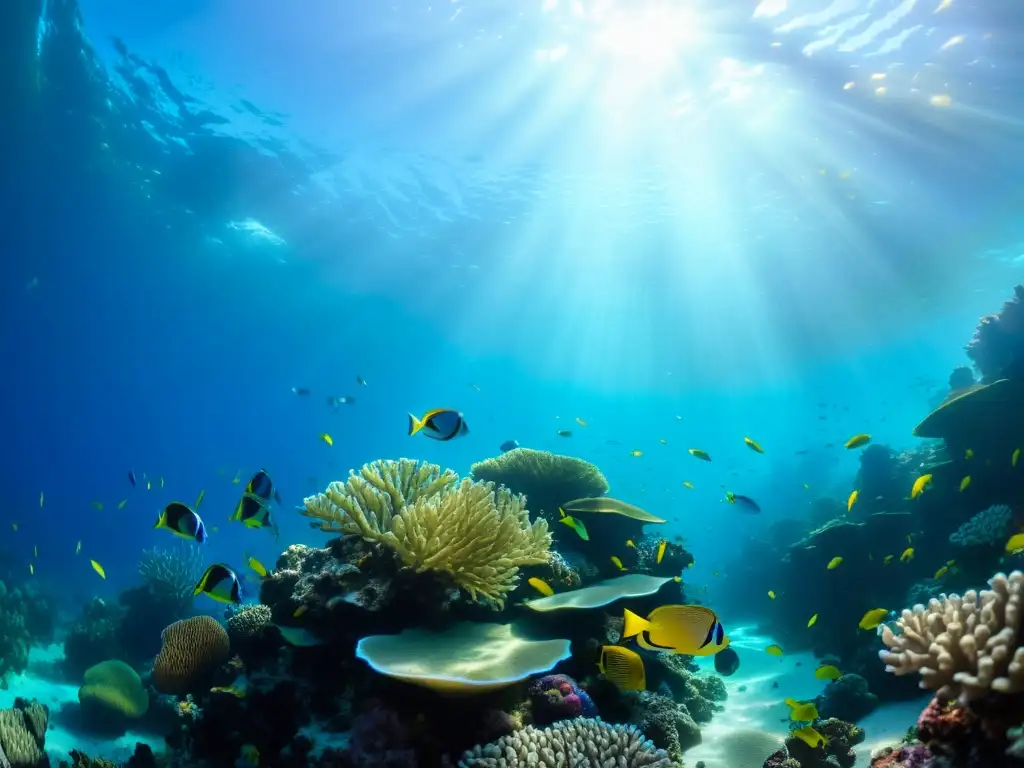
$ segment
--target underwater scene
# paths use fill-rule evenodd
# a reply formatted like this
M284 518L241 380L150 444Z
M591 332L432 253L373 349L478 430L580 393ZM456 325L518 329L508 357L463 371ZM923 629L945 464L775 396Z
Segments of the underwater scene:
M1024 122L1024 8L1015 0L303 0L5 0L0 6L0 184L3 188L0 429L8 450L0 474L0 768L378 768L1024 768Z

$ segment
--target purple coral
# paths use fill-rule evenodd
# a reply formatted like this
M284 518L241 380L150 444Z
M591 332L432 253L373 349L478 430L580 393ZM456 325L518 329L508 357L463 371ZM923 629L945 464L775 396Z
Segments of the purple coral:
M918 743L910 745L903 745L896 748L889 748L873 757L870 764L872 768L931 768L933 757L928 747L923 744Z
M1024 363L1024 285L1017 285L1014 289L1014 297L1005 303L1000 313L983 317L980 322L971 341L966 348L967 355L974 363L985 382L989 383L1005 375L1015 364Z
M588 694L570 677L563 675L546 675L532 681L528 691L534 723L549 724L561 720L579 717L593 717L597 715L597 710Z

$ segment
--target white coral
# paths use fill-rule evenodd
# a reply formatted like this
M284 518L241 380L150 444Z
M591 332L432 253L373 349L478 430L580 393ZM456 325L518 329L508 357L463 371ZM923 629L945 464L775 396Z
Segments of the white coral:
M1020 648L1020 624L1024 586L1024 573L1015 570L1010 575L996 574L989 582L991 590L969 591L961 597L955 594L930 600L927 606L917 605L911 610L904 610L897 622L903 632L897 635L887 626L882 633L882 641L889 648L878 653L888 671L898 675L920 672L920 687L935 690L944 698L958 697L964 702L979 698L991 692L1012 693L1024 691L1024 648Z

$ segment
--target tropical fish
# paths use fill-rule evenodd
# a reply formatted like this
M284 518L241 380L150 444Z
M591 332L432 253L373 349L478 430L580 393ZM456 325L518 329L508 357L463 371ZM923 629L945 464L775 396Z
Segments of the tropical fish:
M765 452L761 446L757 442L752 439L748 437L744 437L744 443L752 450L760 454L764 454Z
M254 529L269 527L277 534L277 528L271 517L271 512L268 504L261 499L251 494L243 493L234 511L228 521L243 523L247 528Z
M1011 459L1011 466L1015 468L1017 466L1021 453L1021 448L1016 448L1013 452Z
M770 599L775 600L776 598L776 593L772 590L768 590L767 594Z
M40 508L44 508L44 492L40 492L39 497L39 504Z
M584 541L589 541L589 534L585 525L582 521L572 516L566 515L563 510L559 509L562 515L559 521L573 529L580 537Z
M204 594L217 602L238 604L242 602L242 588L240 578L225 564L212 564L206 570L194 588L193 596Z
M895 557L895 555L891 554L887 555L883 558L883 565L887 565L891 563L891 562Z
M959 487L960 492L963 492L970 485L971 481L971 476L967 474L961 481Z
M30 563L29 565L30 575L34 575L34 564Z
M730 647L722 650L714 656L714 664L716 672L724 676L730 676L738 670L740 664L739 657L735 650Z
M694 486L692 482L688 481L683 481L682 484L685 487L689 489L694 489Z
M932 474L925 474L918 477L913 484L911 492L911 500L916 498L932 483Z
M531 586L544 596L550 596L554 594L553 588L545 581L536 577L532 577L528 580L528 584Z
M291 392L296 395L302 397L306 397L311 394L311 390L305 387L297 387L293 386L291 389Z
M749 497L737 494L730 491L726 491L726 499L730 504L734 504L743 512L749 514L759 514L761 509L757 502Z
M636 545L632 540L628 540L624 543L627 548L636 549Z
M560 437L567 438L571 438L573 434L571 430L556 429L556 435Z
M271 497L281 505L281 498L272 481L265 469L260 469L246 485L245 493L252 494L269 503Z
M874 630L879 626L888 615L888 611L883 608L876 608L866 612L858 624L859 628L863 630Z
M853 490L850 495L848 499L847 505L847 509L848 513L851 511L853 506L856 502L858 498L859 494L859 490Z
M419 419L410 413L408 417L408 436L413 436L422 431L427 437L440 441L449 441L455 438L468 434L469 430L463 416L460 412L449 409L434 409L425 413L423 417Z
M294 610L292 614L293 618L298 618L307 612L309 606L306 604L301 604Z
M90 564L93 569L102 579L106 579L104 568L95 560L90 560Z
M623 564L620 558L614 555L610 557L611 561L616 567L619 571L626 571L627 569Z
M693 448L688 449L689 454L695 457L704 461L711 462L712 460L709 454L705 451L701 449Z
M598 667L601 674L621 690L637 691L646 689L645 669L642 658L633 650L620 646L601 646Z
M663 445L667 445L667 440L663 438L659 438L659 440L658 442Z
M117 507L117 509L123 509L126 505L128 501L127 497L118 502Z
M899 558L901 562L908 562L912 560L915 552L913 547L907 547L904 551Z
M933 578L936 580L943 578L949 571L949 565L943 565L936 571Z
M514 439L503 442L499 447L499 449L502 453L506 453L519 447L519 443Z
M802 722L812 722L818 718L819 714L813 701L801 702L791 698L787 698L783 701L791 708L790 716L790 720Z
M974 455L973 449L969 448L968 447L965 451L965 460L969 460L973 459Z
M576 417L575 420L576 422L579 426L584 428L588 426L588 422L583 419L579 417Z
M306 629L301 627L295 627L275 625L283 638L288 644L297 647L311 647L318 646L323 644L323 640Z
M81 552L82 544L81 540L79 540L76 544L75 553L76 555L80 553Z
M360 375L356 375L356 383L361 386L368 387L368 382Z
M810 726L805 726L791 732L791 735L796 737L805 742L811 749L816 749L818 746L827 744L828 740L814 728Z
M333 440L332 436L328 433L320 433L319 438L330 447L334 446L333 445Z
M810 628L814 626L818 618L818 614L816 612L809 620L806 627Z
M18 523L15 522L11 524L12 530L13 532L17 532L19 529Z
M768 646L765 650L768 655L779 657L783 656L784 652L783 648L777 644L773 644Z
M91 506L98 511L102 511L104 507L103 502L96 500L90 501L90 506Z
M827 566L828 571L836 568L843 563L843 559L840 555L831 559Z
M326 402L330 406L337 412L342 405L353 405L356 401L355 397L347 395L345 396L330 396L326 398Z
M1011 537L1007 542L1004 550L1009 553L1015 553L1024 550L1024 533L1018 533Z
M246 555L246 564L261 578L266 578L268 575L268 571L264 565L255 557Z
M160 487L161 489L165 487L165 481L162 475L159 478Z
M33 556L38 559L38 546L34 544L33 549Z
M234 696L239 699L244 698L246 694L244 690L236 686L215 686L210 689L210 693L222 693Z
M847 449L853 449L861 447L868 444L871 440L871 435L864 433L863 433L852 436L843 446Z
M841 671L835 665L829 664L823 664L816 669L814 674L816 679L826 681L831 681L839 679L842 675Z
M668 543L667 540L663 540L659 543L656 555L656 563L659 564L662 562Z
M624 611L625 620L623 637L636 637L639 646L648 650L671 650L677 653L698 656L713 655L728 646L729 640L724 633L724 628L713 611L706 607L695 605L667 605L654 609L645 620L628 610Z
M630 455L634 457L641 457L644 455L643 454L642 450L637 449L633 449L635 450L630 451Z
M207 533L203 522L195 510L183 503L175 501L168 504L161 512L153 529L166 529L178 537L202 543L207 540Z

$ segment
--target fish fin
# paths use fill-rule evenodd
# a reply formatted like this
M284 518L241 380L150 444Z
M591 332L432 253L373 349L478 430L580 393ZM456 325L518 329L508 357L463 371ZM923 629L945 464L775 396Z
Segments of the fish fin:
M167 528L166 521L166 515L163 511L159 517L156 523L154 524L153 529Z
M209 571L206 571L201 578L194 589L193 593L193 597L197 596L203 593L205 587L209 576Z
M410 412L408 415L409 422L408 429L408 435L411 436L422 430L425 425L426 421L421 421Z
M646 630L650 627L650 622L625 608L624 613L624 620L623 637L632 637L638 635Z

